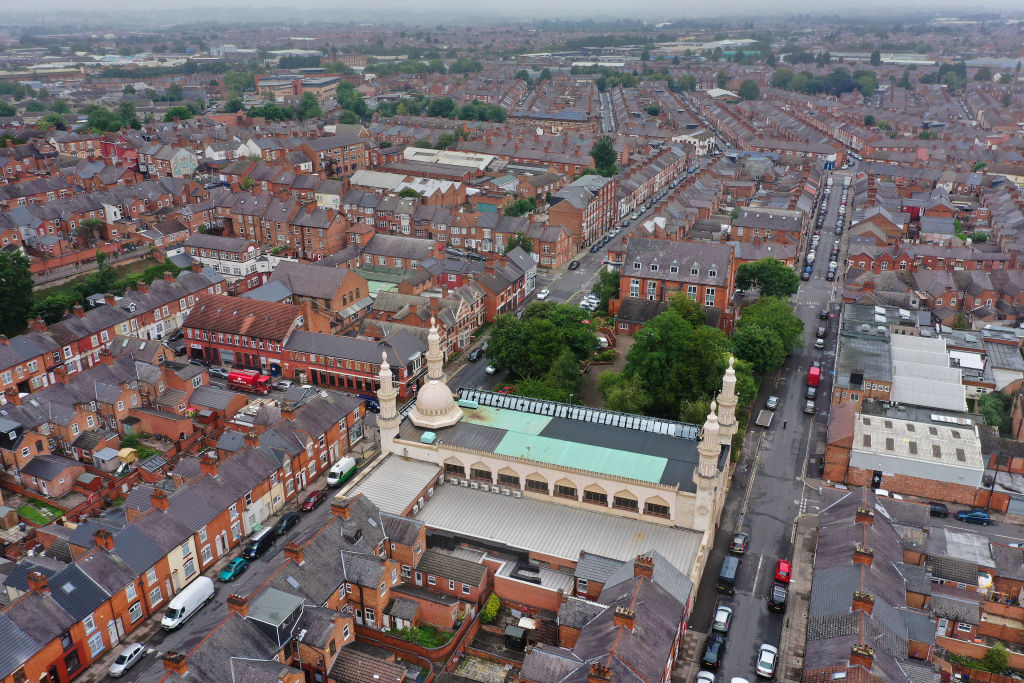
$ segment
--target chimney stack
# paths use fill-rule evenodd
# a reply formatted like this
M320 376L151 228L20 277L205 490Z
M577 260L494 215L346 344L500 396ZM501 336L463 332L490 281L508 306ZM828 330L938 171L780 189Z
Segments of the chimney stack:
M6 335L0 334L0 345L7 346L11 345L10 344L10 340Z
M104 293L104 303L111 306L116 304L116 295L109 293Z
M164 271L163 276L164 281L173 284L174 282L174 276L171 271Z
M81 304L76 303L73 308L73 314L78 317L83 318L85 317L85 313L84 309Z
M148 285L141 279L136 282L136 288L139 293L144 294L148 293Z
M43 332L47 332L47 324L40 316L30 321L30 326L34 331Z
M297 564L302 565L304 562L304 552L302 546L295 542L290 542L284 546L284 553L285 557L292 560Z
M872 669L874 652L871 647L860 645L855 645L851 648L850 661L850 666L862 666L870 671Z
M615 608L613 619L613 625L617 627L622 626L632 631L634 626L634 611L626 607L619 606Z
M349 517L350 512L349 505L350 502L348 498L336 498L331 505L332 514L347 520Z
M100 363L105 365L112 366L114 362L114 357L109 350L104 348L101 351L98 356L98 359Z
M873 562L873 550L861 544L856 544L854 551L853 562L856 564L863 564L870 567Z
M873 525L874 513L870 508L864 507L857 507L855 518L855 523L861 524L862 523L871 526Z
M208 453L202 457L200 463L202 472L212 477L216 477L218 474L218 459L216 455L212 453Z
M259 444L259 439L258 434L254 431L250 430L245 433L244 437L244 442L246 446L257 447Z
M612 675L609 668L599 663L592 664L587 679L588 683L609 683L612 679Z
M30 591L34 591L44 595L50 593L47 577L38 571L31 571L26 577L29 588Z
M853 592L852 609L854 611L859 610L869 615L872 613L875 596L870 593L859 591Z
M186 654L172 651L163 655L164 667L166 671L175 673L181 676L185 676L187 672Z
M14 405L21 405L22 403L19 391L16 387L10 387L5 391L5 395L7 403Z
M114 549L114 536L108 529L100 529L93 533L93 536L96 546L111 551Z
M638 577L643 576L649 580L653 580L653 560L650 556L638 555L634 562L634 577Z
M166 492L161 489L155 489L151 495L151 500L153 507L165 511L169 509L169 500Z
M227 605L230 612L234 612L238 614L242 617L246 617L248 610L248 598L235 594L231 594L227 600Z

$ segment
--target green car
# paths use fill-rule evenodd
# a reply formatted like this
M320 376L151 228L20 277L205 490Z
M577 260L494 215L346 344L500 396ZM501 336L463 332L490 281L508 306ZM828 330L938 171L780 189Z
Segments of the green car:
M219 580L223 582L230 582L242 573L247 568L248 562L244 558L238 557L230 561L222 570L219 576Z

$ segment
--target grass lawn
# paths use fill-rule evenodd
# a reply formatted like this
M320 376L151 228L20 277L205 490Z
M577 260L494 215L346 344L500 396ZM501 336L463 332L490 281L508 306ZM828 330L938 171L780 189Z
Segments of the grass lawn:
M18 509L18 514L38 524L43 525L47 524L61 517L65 513L61 509L40 501L33 500L33 501L23 506Z
M423 626L419 627L408 627L390 631L390 634L408 642L414 643L426 648L431 649L443 646L450 641L453 635L451 632L443 631L431 626Z
M34 289L33 297L38 300L53 295L69 295L75 293L75 285L86 277L96 272L94 269L85 273L81 276L56 287ZM141 273L156 262L149 259L142 259L128 264L114 267L115 276L114 280L118 280L127 276Z

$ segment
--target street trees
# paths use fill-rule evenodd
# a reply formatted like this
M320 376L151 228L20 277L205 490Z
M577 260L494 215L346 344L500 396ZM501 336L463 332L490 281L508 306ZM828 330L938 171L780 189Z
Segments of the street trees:
M306 92L301 96L298 106L299 118L303 120L312 118L316 118L322 115L322 110L319 102L311 92Z
M599 138L594 144L591 149L590 154L594 161L594 166L601 175L605 177L610 177L616 174L618 170L618 155L614 147L613 142L610 136L604 135Z
M759 88L755 82L750 79L746 79L741 84L738 90L738 95L745 100L749 100L750 101L758 99L760 94Z
M785 360L786 352L781 340L776 332L759 324L749 324L736 331L732 338L733 344L737 358L750 362L756 372L763 374L782 366Z
M737 270L736 281L736 286L744 290L757 289L762 296L775 297L789 297L797 292L800 280L796 272L777 259L770 256L756 261L742 264Z
M10 337L17 335L24 329L27 318L33 304L32 296L33 282L28 258L20 251L1 250L0 255L0 332Z
M786 301L775 297L765 297L744 309L742 316L737 323L737 330L747 326L758 326L772 330L777 334L785 350L790 351L798 346L804 327L803 321L795 315Z
M573 366L577 384L579 374L578 361L592 353L597 343L596 337L590 327L582 322L587 312L577 307L551 302L534 302L519 319L512 315L501 315L496 318L491 330L488 351L488 355L496 365L506 368L516 378L547 379L557 383L570 380L573 376L568 367Z

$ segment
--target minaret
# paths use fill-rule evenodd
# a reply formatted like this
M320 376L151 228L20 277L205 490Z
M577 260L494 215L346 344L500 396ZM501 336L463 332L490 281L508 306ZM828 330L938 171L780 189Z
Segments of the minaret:
M398 433L400 420L397 409L397 391L393 382L393 376L386 358L386 352L382 352L382 361L380 367L379 378L380 386L377 392L377 397L380 408L380 412L377 418L377 422L380 433L381 449L383 454L394 452L393 442Z
M435 321L432 317L430 331L428 335L428 349L425 355L428 365L426 381L417 393L416 401L408 416L413 424L423 429L434 430L454 425L463 417L462 409L456 404L447 385L443 365L443 354L440 348L440 338Z
M440 338L434 317L431 317L431 325L428 336L428 349L425 355L428 366L426 381L437 381L442 383L446 383L446 377L443 368L444 355L440 348Z
M734 357L730 355L728 367L723 377L722 390L718 398L719 444L724 445L730 445L733 437L738 432L738 424L736 418L736 409L738 402L738 398L736 394L736 376L734 368Z
M719 426L716 411L716 404L713 400L704 427L701 441L698 446L699 462L692 478L697 486L694 512L693 529L704 532L714 528L715 500L719 479L718 461L721 454L721 447L719 441Z

